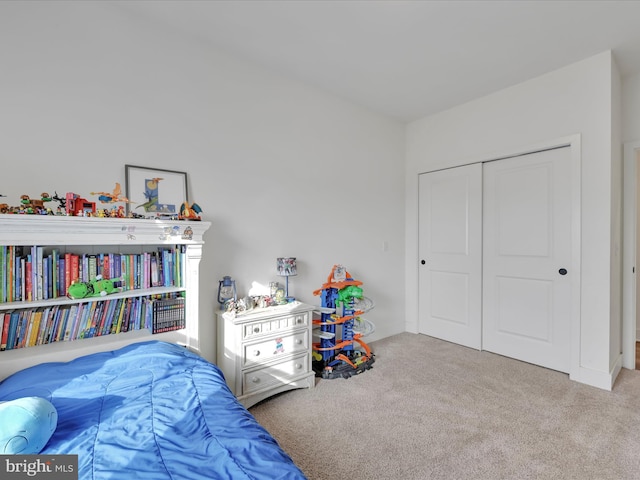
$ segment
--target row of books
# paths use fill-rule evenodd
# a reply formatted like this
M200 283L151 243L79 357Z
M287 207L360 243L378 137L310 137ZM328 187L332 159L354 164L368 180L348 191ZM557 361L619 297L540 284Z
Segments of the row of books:
M107 253L91 254L62 253L57 249L46 250L40 246L23 246L1 245L0 250L0 303L47 300L66 296L69 285L75 281L90 281L100 275L104 278L120 280L123 290L129 290L156 287L182 287L184 280L185 257L186 247L182 245L134 254Z
M163 296L149 296L111 299L67 305L57 305L46 307L11 310L0 312L0 350L8 350L28 347L56 342L69 341L121 333L134 330L147 329L157 333L185 328L185 299L174 294L168 294Z

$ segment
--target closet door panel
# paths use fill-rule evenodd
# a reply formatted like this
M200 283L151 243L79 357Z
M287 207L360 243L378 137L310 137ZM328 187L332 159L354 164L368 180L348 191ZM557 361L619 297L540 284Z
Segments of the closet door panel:
M480 163L421 175L419 181L419 252L420 256L419 275L419 332L476 349L481 349L481 240L481 203L482 167Z
M483 348L496 353L560 371L569 372L570 362L571 273L567 270L571 259L571 213L570 148L561 148L488 163L484 164L483 197Z

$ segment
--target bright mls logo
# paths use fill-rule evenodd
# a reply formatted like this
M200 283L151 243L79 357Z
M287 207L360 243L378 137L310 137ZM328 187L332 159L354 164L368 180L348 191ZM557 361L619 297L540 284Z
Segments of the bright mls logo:
M78 480L78 455L57 455L53 456L41 455L0 455L0 478L8 480L31 479L66 480Z

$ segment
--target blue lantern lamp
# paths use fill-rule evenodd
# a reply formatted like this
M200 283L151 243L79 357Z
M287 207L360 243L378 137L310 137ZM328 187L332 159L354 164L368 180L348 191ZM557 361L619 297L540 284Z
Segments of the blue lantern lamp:
M221 308L225 308L226 303L231 300L235 301L237 298L236 285L234 280L229 276L224 276L222 280L219 281L218 296L218 302L221 304Z
M296 257L282 257L277 259L277 270L279 276L284 276L286 284L285 289L285 294L287 302L291 302L295 300L295 298L289 296L288 289L288 282L289 276L293 276L297 275Z

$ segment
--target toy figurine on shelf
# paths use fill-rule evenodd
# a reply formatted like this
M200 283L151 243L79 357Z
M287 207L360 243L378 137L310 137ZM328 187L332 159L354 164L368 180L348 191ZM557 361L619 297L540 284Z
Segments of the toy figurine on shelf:
M68 289L67 294L71 299L80 299L90 297L105 296L109 294L118 292L121 285L120 279L103 279L101 275L97 275L95 279L88 282L77 281L71 284Z
M108 211L108 216L112 218L125 218L126 214L125 213L124 207L121 205L116 207L115 206L111 208L112 209Z
M190 207L187 201L184 201L180 208L180 212L177 219L184 220L201 220L200 214L202 210L197 203L193 203Z
M68 192L66 195L65 204L66 214L70 216L93 216L96 211L96 207L95 202L90 202L87 200L72 192Z
M49 202L52 200L49 194L43 191L40 196L41 197L39 200L30 198L29 195L22 195L21 198L20 213L33 214L41 214L45 215L48 213L46 208L43 202Z
M89 192L93 195L99 195L99 202L103 203L129 202L129 199L121 195L121 184L116 182L113 192Z
M57 191L54 191L54 196L52 197L52 201L54 201L58 202L57 213L55 214L59 215L63 215L66 207L66 200L64 197L60 197L57 193Z

